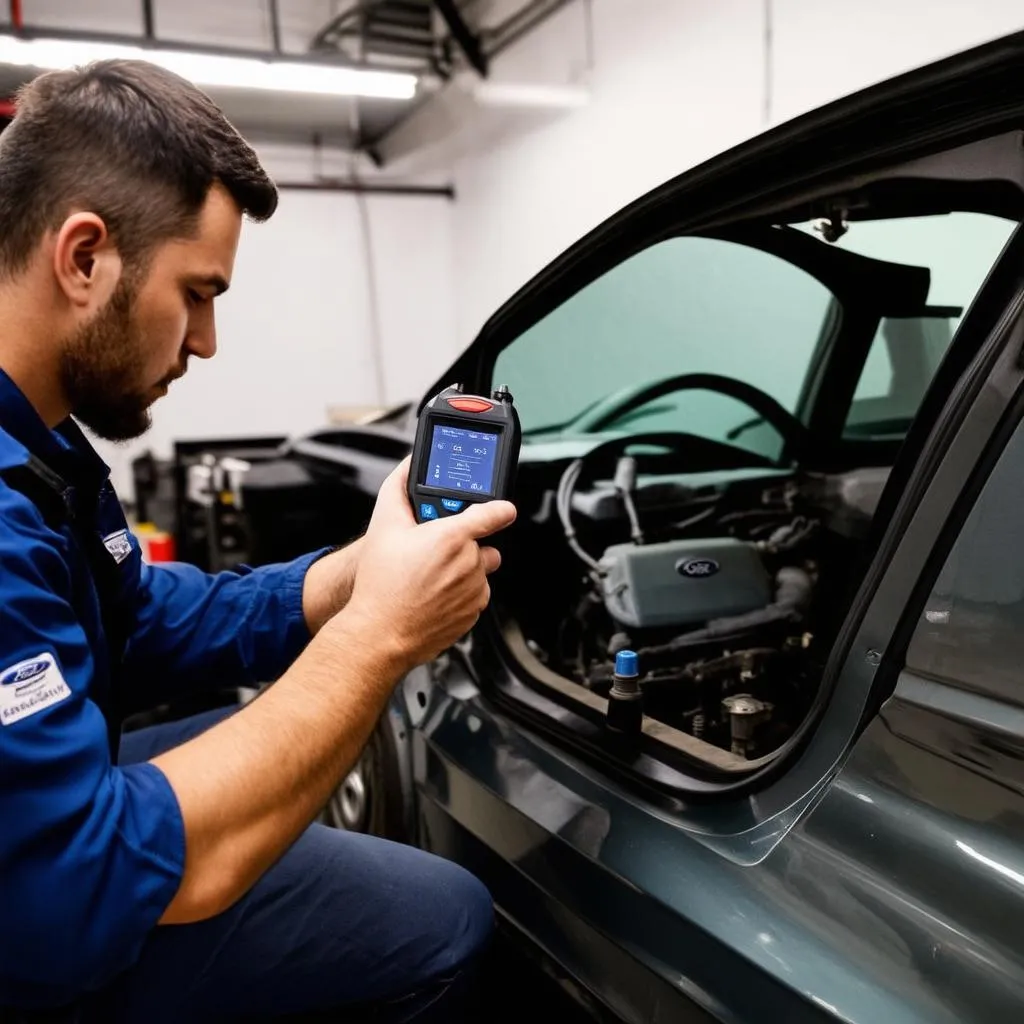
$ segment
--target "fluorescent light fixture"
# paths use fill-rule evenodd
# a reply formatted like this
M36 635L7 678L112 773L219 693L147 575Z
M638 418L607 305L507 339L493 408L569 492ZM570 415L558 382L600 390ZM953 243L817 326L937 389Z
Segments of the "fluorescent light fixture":
M140 59L149 61L177 73L201 86L238 88L325 95L357 96L403 100L412 98L416 89L416 78L413 74L255 57L223 55L203 52L135 46L127 43L46 38L23 38L11 35L0 35L0 63L44 69L59 69L104 59Z
M531 108L540 110L569 111L581 108L589 103L590 95L586 89L577 87L540 85L511 82L497 82L473 80L470 86L475 100L484 106L519 108Z

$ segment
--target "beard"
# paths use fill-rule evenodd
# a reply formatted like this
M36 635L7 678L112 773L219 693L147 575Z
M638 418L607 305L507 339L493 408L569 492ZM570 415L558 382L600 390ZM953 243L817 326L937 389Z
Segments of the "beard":
M107 305L72 334L63 344L61 366L62 384L70 403L73 415L99 437L112 441L125 441L141 436L151 425L150 407L156 396L154 385L146 386L143 381L145 347L143 335L134 312L137 289L130 280L122 278Z

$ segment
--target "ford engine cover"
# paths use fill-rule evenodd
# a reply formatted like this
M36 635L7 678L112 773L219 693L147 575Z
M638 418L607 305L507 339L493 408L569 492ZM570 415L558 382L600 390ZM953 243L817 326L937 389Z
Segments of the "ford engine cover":
M772 599L770 580L754 544L731 538L698 538L639 546L630 543L608 547L599 563L605 574L602 583L606 608L614 619L626 626L642 628L693 625L721 617L741 614L769 605Z

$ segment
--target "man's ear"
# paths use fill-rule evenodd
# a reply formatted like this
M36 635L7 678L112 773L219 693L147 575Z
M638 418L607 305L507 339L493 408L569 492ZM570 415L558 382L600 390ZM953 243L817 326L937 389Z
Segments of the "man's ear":
M93 212L77 212L70 215L62 224L55 237L53 253L53 268L57 285L74 306L99 308L106 304L120 279L123 268L120 255L102 218Z

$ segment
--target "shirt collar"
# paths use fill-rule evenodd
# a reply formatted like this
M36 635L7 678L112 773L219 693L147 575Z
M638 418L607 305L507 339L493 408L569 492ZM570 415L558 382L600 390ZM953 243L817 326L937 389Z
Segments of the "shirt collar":
M0 369L0 427L30 452L61 475L100 485L109 475L109 469L71 418L65 419L54 431L48 428L24 394L4 371Z

